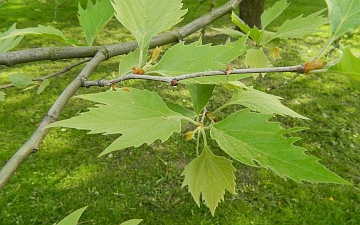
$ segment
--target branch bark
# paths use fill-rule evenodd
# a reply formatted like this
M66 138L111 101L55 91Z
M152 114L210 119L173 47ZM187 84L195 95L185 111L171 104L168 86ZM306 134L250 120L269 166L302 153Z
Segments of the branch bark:
M108 50L110 58L116 56L129 53L129 52L134 50L137 46L136 41L109 45L88 47L58 47L38 48L0 53L0 65L11 66L18 64L46 60L54 60L76 58L93 57L101 48L105 48ZM173 31L168 32L153 38L150 43L150 48L167 44L183 40L186 37L207 25L220 18L226 14L231 12L243 0L232 0L182 27Z
M74 47L52 48L41 48L17 51L4 53L0 53L0 65L12 66L16 64L39 61L46 60L56 60L68 58L72 58L93 57L91 61L87 64L76 78L71 82L54 103L34 133L28 140L12 157L5 165L0 172L0 190L2 189L19 167L32 152L37 152L41 143L49 131L46 127L49 124L56 121L62 110L69 100L88 78L101 62L112 57L130 52L136 48L137 42L127 42L129 43L92 47ZM151 41L150 47L160 46L168 43L175 42L180 40L228 13L238 5L243 0L232 0L213 11L176 30L153 38Z

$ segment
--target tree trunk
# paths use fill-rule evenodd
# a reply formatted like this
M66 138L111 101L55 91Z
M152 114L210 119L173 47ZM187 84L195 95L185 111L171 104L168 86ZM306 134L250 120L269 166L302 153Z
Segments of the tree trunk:
M260 29L262 28L261 21L261 15L264 10L265 2L267 0L243 0L240 4L239 11L240 17L248 26L252 28L255 26Z

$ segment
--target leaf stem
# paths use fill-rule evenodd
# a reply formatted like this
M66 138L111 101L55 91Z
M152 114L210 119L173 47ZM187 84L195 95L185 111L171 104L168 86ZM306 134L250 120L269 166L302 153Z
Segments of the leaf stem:
M330 38L329 36L329 38L323 47L319 52L315 58L321 58L324 54L329 46L331 45L335 38L336 37L332 35Z

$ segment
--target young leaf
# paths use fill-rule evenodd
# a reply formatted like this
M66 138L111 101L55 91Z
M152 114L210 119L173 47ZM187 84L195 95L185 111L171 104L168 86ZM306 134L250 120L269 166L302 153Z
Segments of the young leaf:
M258 49L252 49L248 50L246 55L245 58L245 64L247 67L254 68L265 68L270 67L271 64L268 58L263 51L262 47Z
M327 18L323 18L322 16L318 16L326 9L313 13L303 19L302 15L290 20L286 20L279 28L273 37L267 41L269 42L277 38L283 39L294 38L300 38L304 35L312 34L324 30L322 30L316 27L326 24L328 22Z
M225 34L234 38L238 38L237 39L244 37L245 34L239 31L233 29L233 28L224 27L222 28L212 28L212 29L217 31L223 34Z
M49 85L50 81L49 79L46 79L42 81L37 91L37 94L39 94L43 91L44 91L45 88Z
M232 15L232 19L233 23L234 23L242 30L247 34L258 44L260 43L264 34L264 30L260 30L255 26L252 28L251 28L247 25L233 12Z
M332 32L335 37L339 36L347 32L356 28L360 25L360 16L359 18L360 10L360 5L358 0L326 0L328 8L328 15L330 23L332 27Z
M166 106L173 111L181 114L185 117L192 118L194 118L198 115L195 112L185 108L182 106L172 102L166 102Z
M231 62L236 59L245 52L247 46L245 44L247 40L248 36L247 34L236 41L231 43L232 42L228 42L224 45L231 47L230 49L226 51L218 57L217 56L216 61L221 62L224 64L227 64Z
M196 72L203 71L214 70L218 70L226 67L221 62L217 62L216 59L217 58L233 47L223 45L217 46L212 46L209 44L201 45L201 41L186 45L185 46L183 42L176 45L167 50L164 55L159 62L159 63L150 68L148 72L161 74L162 75L173 76Z
M81 26L85 33L86 39L89 46L91 46L99 32L104 28L109 21L110 21L114 14L114 10L109 0L101 0L96 1L95 5L93 5L92 0L88 0L86 11L82 8L79 2L78 9L78 18Z
M281 1L277 1L272 7L270 7L262 13L261 18L262 29L264 29L286 9L289 5L286 0L279 0Z
M342 74L352 78L358 81L360 81L360 59L352 54L351 50L348 46L344 48L342 57L338 63L332 66L328 69L328 72L332 72Z
M181 0L173 0L169 1L157 0L134 0L130 1L118 0L112 0L112 3L115 10L115 15L119 22L132 33L135 37L138 43L139 49L145 49L149 42L151 38L159 33L167 30L181 21L183 16L186 14L187 10L180 10L182 6Z
M83 95L77 96L81 98L100 103L97 108L91 108L90 111L83 113L76 117L65 120L59 121L49 125L48 127L67 127L85 130L92 130L88 133L123 134L117 139L100 154L103 155L113 151L122 149L133 146L137 147L145 143L150 144L157 139L164 141L168 139L174 132L180 132L181 128L180 120L185 117L169 109L163 101L160 96L153 92L146 90L141 90L129 88L128 90L111 91L93 94Z
M4 92L0 91L0 101L4 101L5 100L5 96L6 94Z
M140 219L132 219L127 221L126 221L120 224L121 225L137 225L144 220Z
M185 169L180 176L185 176L182 187L188 185L188 190L191 194L194 200L200 208L200 194L205 203L209 208L213 216L215 212L217 206L220 201L224 199L225 190L228 190L231 194L236 194L235 189L235 179L234 172L236 169L232 166L231 161L223 157L217 156L212 153L208 146L205 146L200 156L195 159L188 164Z
M67 42L67 40L66 38L61 31L57 29L50 26L44 27L46 26L40 25L37 26L39 27L31 28L19 29L15 29L10 32L1 34L0 36L0 40L2 40L19 36L27 35L32 34L36 35L40 35L59 41L63 42Z
M233 158L247 165L254 166L261 166L274 172L281 177L286 177L298 182L304 181L320 183L326 183L349 184L349 183L337 175L333 173L317 162L316 158L304 154L305 148L292 145L299 138L285 138L281 135L300 130L301 128L286 130L280 127L278 123L268 122L272 115L253 113L246 109L232 114L222 121L212 125L210 133L212 138L216 140L221 148L223 150Z
M122 76L127 74L133 70L131 69L135 66L137 66L140 58L142 59L141 66L143 65L147 58L146 55L146 51L143 51L143 55L144 56L140 57L140 50L141 49L137 48L132 52L131 52L126 55L120 60L119 67L119 76Z
M309 119L295 112L289 108L283 105L280 101L283 98L276 96L272 95L256 90L251 87L245 87L242 83L238 82L229 82L236 87L237 87L232 97L224 106L232 105L237 104L245 106L254 111L266 114L277 114L285 116L289 116L294 118Z
M191 85L187 85L194 107L196 113L199 114L201 111L206 105L212 96L212 93L215 87L215 85L199 84L189 84Z
M84 207L79 209L72 213L66 217L61 221L56 225L77 225L78 223L78 221L84 211L86 210L87 206Z
M12 74L8 75L9 78L14 86L18 88L24 88L30 85L32 85L36 84L32 79L31 77L26 74L20 73L15 73L17 74Z
M0 52L5 52L13 48L19 44L23 37L24 36L12 36L14 37L7 38L3 40L0 40ZM16 24L13 24L8 30L3 33L0 32L0 38L3 34L5 36L11 33L16 30Z

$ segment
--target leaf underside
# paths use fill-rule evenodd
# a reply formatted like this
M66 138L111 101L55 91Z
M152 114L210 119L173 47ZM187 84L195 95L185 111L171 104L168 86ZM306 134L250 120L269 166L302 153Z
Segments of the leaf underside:
M284 138L282 135L295 131L301 130L301 128L295 128L290 130L286 130L280 127L279 123L267 122L272 115L253 113L246 109L232 114L222 121L211 126L211 137L217 141L222 150L223 150L233 158L247 165L254 166L260 166L271 170L281 177L289 178L297 182L305 181L319 183L326 183L349 184L349 183L327 169L317 162L316 158L304 154L305 148L292 145L299 138Z

